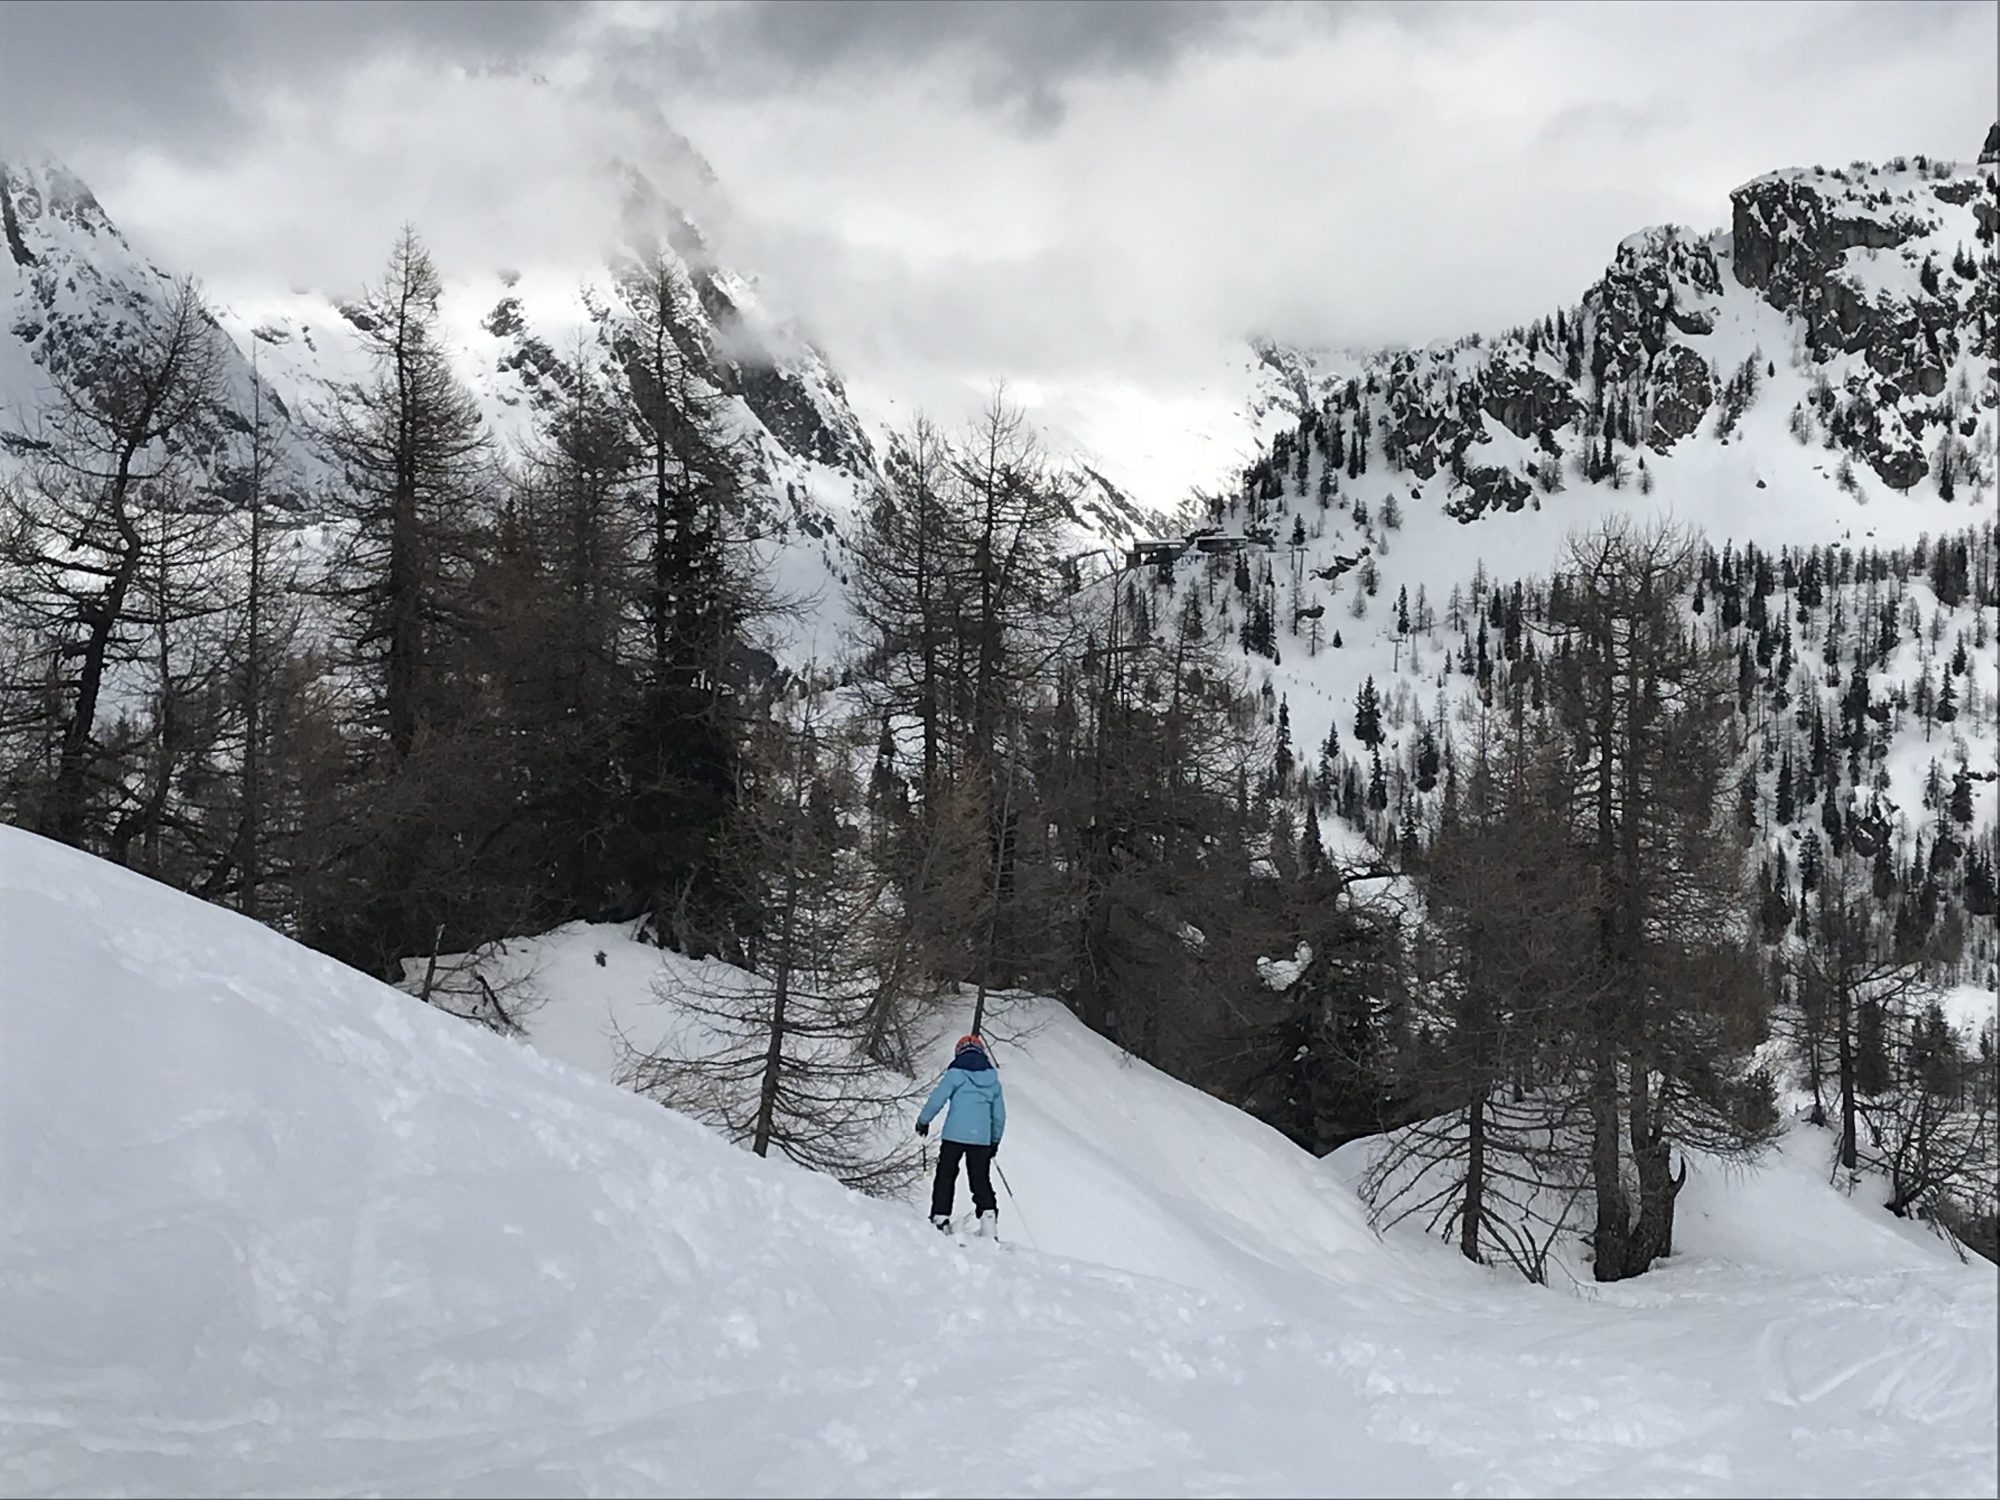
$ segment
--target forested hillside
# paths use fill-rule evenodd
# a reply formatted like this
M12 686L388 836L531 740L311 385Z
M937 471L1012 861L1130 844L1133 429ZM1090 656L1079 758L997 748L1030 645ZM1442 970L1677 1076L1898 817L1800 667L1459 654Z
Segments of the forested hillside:
M700 999L725 1047L633 1057L626 1081L743 1141L882 1192L907 1175L877 1128L906 1098L938 1015L1002 990L1057 996L1092 1030L1322 1151L1390 1132L1365 1191L1383 1219L1414 1205L1468 1256L1545 1277L1554 1236L1582 1235L1600 1280L1637 1276L1671 1253L1689 1154L1753 1155L1795 1107L1833 1123L1844 1167L1890 1183L1887 1207L1993 1247L1995 919L2000 568L1995 566L1994 169L1914 160L1765 177L1737 191L1730 234L1642 233L1576 305L1501 338L1345 359L1266 351L1296 418L1234 485L1137 535L1131 502L1045 446L1028 416L997 396L968 430L863 434L819 352L778 339L744 356L749 295L671 220L576 304L504 294L467 330L465 292L408 231L369 291L328 321L228 318L133 254L80 183L8 169L7 446L0 510L0 815L258 919L472 1021L516 1031L536 996L489 977L500 944L571 921L629 921L655 943L747 974Z

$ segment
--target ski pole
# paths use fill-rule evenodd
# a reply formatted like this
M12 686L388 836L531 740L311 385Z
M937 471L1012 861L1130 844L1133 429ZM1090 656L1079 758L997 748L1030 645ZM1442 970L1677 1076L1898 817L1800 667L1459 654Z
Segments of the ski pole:
M1020 1218L1017 1199L1013 1192L1003 1170L995 1159L992 1163L994 1171L999 1175L1003 1188L1006 1192L1016 1217ZM1024 1220L1021 1218L1021 1227L1031 1246L1039 1250L1039 1246Z

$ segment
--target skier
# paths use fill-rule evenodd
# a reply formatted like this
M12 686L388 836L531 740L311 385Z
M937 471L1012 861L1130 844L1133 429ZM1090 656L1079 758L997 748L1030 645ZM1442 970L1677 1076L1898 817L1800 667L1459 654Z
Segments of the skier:
M916 1131L927 1136L931 1120L949 1103L932 1192L931 1221L938 1230L949 1232L960 1157L964 1157L981 1235L997 1235L997 1203L991 1183L991 1166L1003 1134L1006 1115L1002 1088L981 1037L972 1033L958 1039L952 1062L918 1115Z

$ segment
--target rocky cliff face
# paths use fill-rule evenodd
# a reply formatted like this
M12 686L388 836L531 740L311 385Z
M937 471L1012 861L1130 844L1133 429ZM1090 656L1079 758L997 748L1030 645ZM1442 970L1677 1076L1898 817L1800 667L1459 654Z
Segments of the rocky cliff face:
M1630 236L1575 306L1493 339L1474 337L1421 350L1325 357L1268 345L1258 350L1279 404L1310 416L1311 431L1289 434L1283 464L1312 440L1344 455L1333 484L1360 477L1352 449L1361 438L1363 469L1377 449L1390 465L1423 481L1448 474L1447 511L1467 521L1494 509L1516 510L1569 479L1622 481L1693 442L1730 442L1743 413L1782 363L1803 375L1812 392L1790 422L1795 438L1821 437L1894 491L1954 481L1934 475L1941 451L1976 469L1962 450L1975 431L1971 411L1996 404L1992 362L2000 272L1992 255L1999 218L2000 126L1978 166L1899 158L1882 166L1794 169L1758 178L1732 193L1730 230L1702 235L1669 225Z
M1983 185L1976 173L1933 174L1904 168L1792 171L1749 183L1733 195L1734 271L1738 282L1802 322L1806 347L1820 363L1833 363L1838 355L1862 356L1844 381L1851 448L1892 488L1906 491L1928 473L1927 439L1939 416L1930 403L1945 391L1952 367L1976 338L1980 278L1965 275L1965 207L1978 204ZM1991 240L1991 224L1974 213L1971 240Z

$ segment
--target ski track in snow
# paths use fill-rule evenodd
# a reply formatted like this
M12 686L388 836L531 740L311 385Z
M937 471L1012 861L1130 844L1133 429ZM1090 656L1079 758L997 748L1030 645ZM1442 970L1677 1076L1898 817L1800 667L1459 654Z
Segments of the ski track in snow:
M574 1065L468 1028L237 917L15 830L0 827L0 1141L0 1494L1187 1494L1995 1494L1995 1276L1829 1189L1808 1138L1753 1174L1699 1174L1689 1185L1682 1257L1634 1284L1551 1292L1466 1265L1440 1242L1370 1233L1337 1162L1317 1163L1256 1122L1129 1059L1059 1014L999 1058L1013 1105L1005 1161L1022 1202L1001 1197L1007 1254L937 1236L915 1206L869 1202L786 1164L759 1161ZM602 1020L629 1006L641 951L612 929L570 928L541 941L548 1035L602 1050Z

